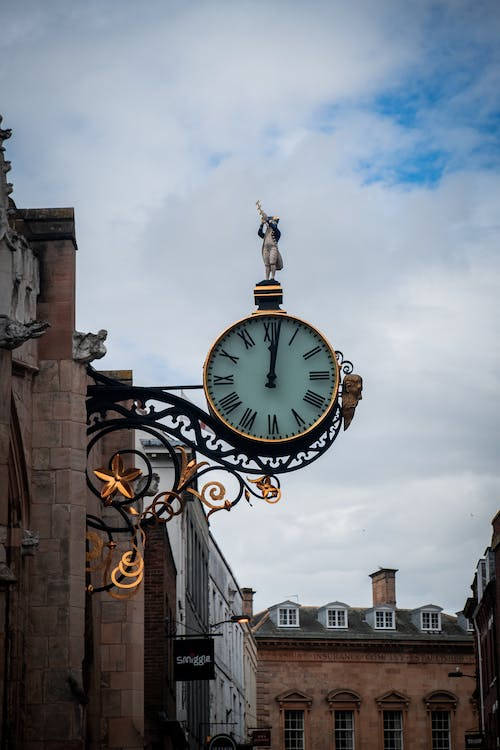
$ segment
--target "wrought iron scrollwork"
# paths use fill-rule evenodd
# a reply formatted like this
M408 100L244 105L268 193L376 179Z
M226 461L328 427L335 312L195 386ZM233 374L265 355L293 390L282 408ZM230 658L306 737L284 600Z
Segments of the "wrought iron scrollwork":
M88 457L87 484L102 505L102 517L92 513L87 516L87 592L107 591L116 599L128 598L137 592L143 576L145 531L149 525L166 523L183 512L189 499L196 497L206 508L208 517L221 510L230 511L243 498L251 505L253 499L275 504L282 497L278 475L297 470L315 461L334 443L342 424L342 412L338 402L323 429L292 448L284 446L266 448L268 455L260 455L263 449L224 431L214 418L194 404L167 389L127 385L97 372L89 366L88 372L94 382L88 387L87 410ZM171 488L153 492L154 474L152 465L145 451L125 447L112 453L106 466L92 465L93 452L99 454L102 440L121 430L142 432L158 441L170 457L173 473ZM340 373L352 374L353 365L337 352ZM229 492L221 479L226 475L234 488ZM188 458L188 448L196 458ZM198 461L199 453L208 460ZM130 465L131 461L141 466Z

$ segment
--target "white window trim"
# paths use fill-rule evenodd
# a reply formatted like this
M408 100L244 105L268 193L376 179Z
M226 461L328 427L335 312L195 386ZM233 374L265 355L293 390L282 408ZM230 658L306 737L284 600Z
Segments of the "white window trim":
M389 629L394 630L395 628L395 614L393 610L377 609L374 612L374 625L375 629L385 630ZM383 613L383 624L381 625L377 624L377 613ZM388 615L390 615L390 623L392 624L387 624Z
M326 614L326 622L327 628L332 629L348 629L348 613L347 609L340 607L328 607ZM332 612L339 613L340 612L344 614L344 623L346 624L341 625L337 624L331 625L329 622L329 613ZM335 614L335 621L338 622L338 614Z
M278 607L278 617L277 619L278 623L278 627L282 627L291 628L300 627L299 618L299 612L298 608L294 607ZM289 617L289 612L295 612L296 618L295 616L296 621L294 624L288 623ZM287 622L282 624L281 619L281 615L282 611L287 613L286 618Z
M425 632L441 632L441 612L436 612L432 610L423 610L420 614L420 620L421 630ZM438 623L438 627L430 627L432 626L426 627L424 625L424 615L429 615L429 621L432 621L433 616L437 616Z

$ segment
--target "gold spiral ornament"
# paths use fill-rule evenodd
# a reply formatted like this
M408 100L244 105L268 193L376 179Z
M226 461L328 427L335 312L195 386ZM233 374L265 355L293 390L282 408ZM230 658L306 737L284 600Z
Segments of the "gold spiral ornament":
M201 492L198 492L192 488L188 488L187 491L197 497L204 505L210 509L206 517L209 518L211 514L221 510L231 510L232 504L230 500L226 499L226 487L220 482L213 480L203 485Z
M132 543L132 548L123 553L117 566L111 572L111 580L114 586L123 593L118 593L114 591L109 592L113 598L122 600L127 599L135 595L138 591L144 575L144 560L139 548L139 544L133 538ZM145 542L145 534L143 530L139 528L138 530L143 547ZM106 565L105 578L110 566ZM119 580L118 576L122 576L125 580Z

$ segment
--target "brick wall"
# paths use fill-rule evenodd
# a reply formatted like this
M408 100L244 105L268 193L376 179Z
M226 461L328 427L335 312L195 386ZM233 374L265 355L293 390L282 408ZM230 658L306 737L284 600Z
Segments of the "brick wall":
M167 720L176 720L176 686L173 676L173 663L172 658L173 640L164 637L175 632L176 610L176 571L170 546L164 524L150 526L147 531L145 559L144 673L145 747L151 747L153 743L162 741L162 725L158 718L161 712ZM166 737L164 748L174 748Z
M105 592L89 595L87 601L91 634L87 633L87 650L89 654L89 668L90 696L88 730L88 746L94 750L105 748L119 748L123 750L138 750L144 748L144 602L143 583L130 599L116 599ZM120 430L109 434L97 443L95 452L90 457L92 467L107 466L110 458L115 453L134 449L134 435L132 430ZM110 526L124 525L114 508L107 508L88 490L88 512L105 519ZM118 547L114 550L113 567L117 564L122 553L131 548L128 534L114 534ZM102 570L92 576L92 583L102 585ZM132 465L135 456L124 454L124 465ZM123 596L123 592L117 591L118 596Z

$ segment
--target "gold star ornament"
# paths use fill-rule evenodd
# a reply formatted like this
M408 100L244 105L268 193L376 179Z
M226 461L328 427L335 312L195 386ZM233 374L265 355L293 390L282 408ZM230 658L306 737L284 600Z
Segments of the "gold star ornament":
M111 471L103 468L95 469L94 473L99 479L105 483L101 490L101 498L106 501L106 504L110 504L112 500L113 495L117 492L129 499L133 499L135 496L131 483L141 475L142 471L134 467L125 469L121 454L116 454L113 458L111 464Z

